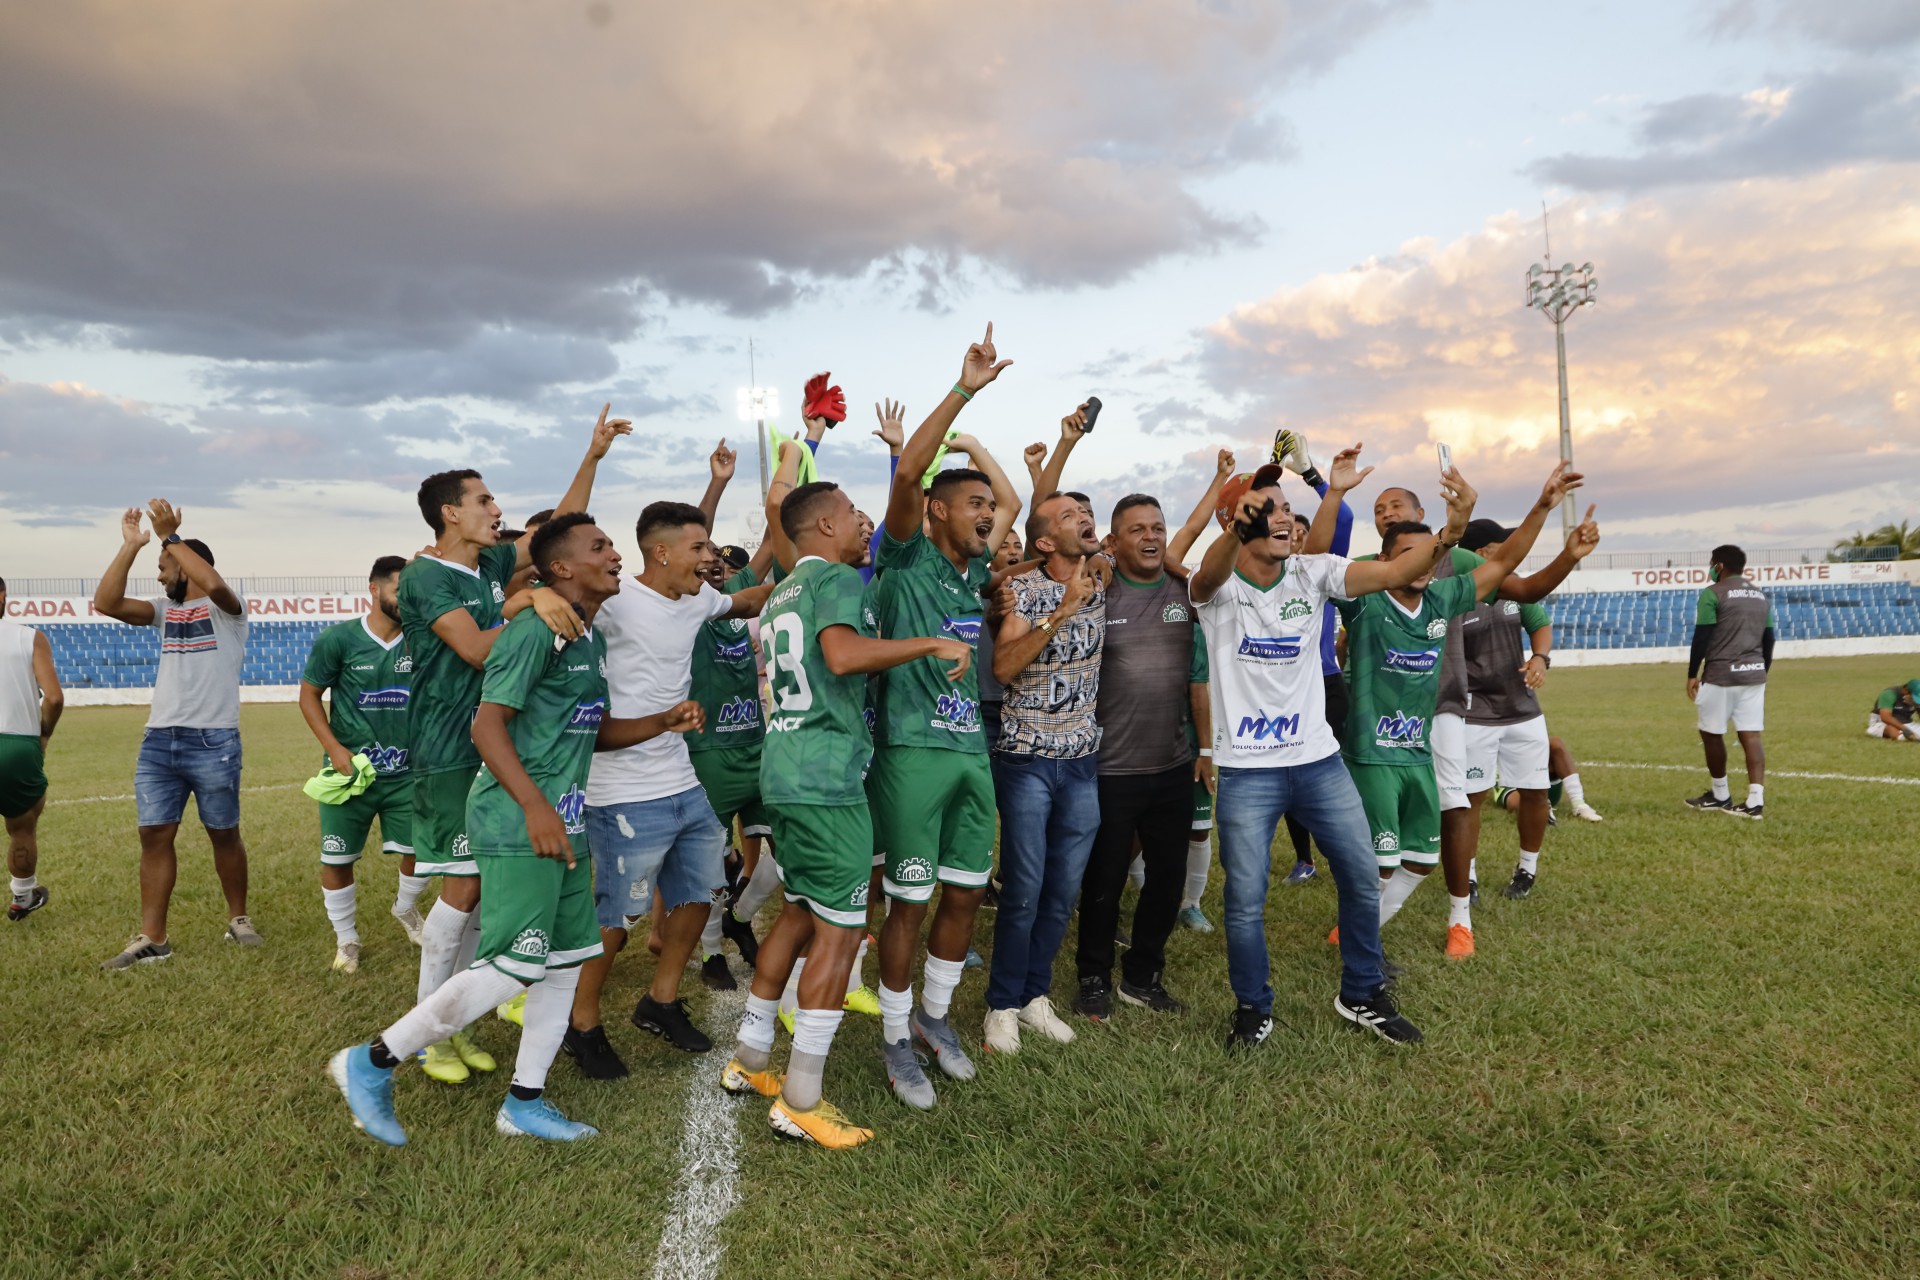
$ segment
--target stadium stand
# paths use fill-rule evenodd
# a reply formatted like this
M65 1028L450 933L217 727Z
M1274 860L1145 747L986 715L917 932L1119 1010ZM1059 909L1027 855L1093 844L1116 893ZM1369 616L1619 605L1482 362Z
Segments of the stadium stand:
M1689 589L1557 594L1551 604L1556 649L1626 649L1690 645L1698 593ZM1902 636L1920 633L1920 588L1909 582L1788 586L1767 588L1775 609L1778 640L1840 639L1873 636Z

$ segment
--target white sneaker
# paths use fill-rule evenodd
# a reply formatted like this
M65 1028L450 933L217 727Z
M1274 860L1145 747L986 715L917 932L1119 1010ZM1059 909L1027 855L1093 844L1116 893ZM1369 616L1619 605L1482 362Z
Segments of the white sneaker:
M983 1046L989 1053L1016 1054L1020 1049L1019 1011L1010 1009L1000 1010L989 1009L986 1013L983 1032Z
M424 922L423 916L417 907L410 907L405 910L393 910L391 913L406 933L410 942L416 946L421 945L421 933Z
M1572 811L1575 816L1590 822L1600 822L1604 820L1602 816L1588 804L1583 802L1574 807Z
M1049 997L1042 996L1036 998L1018 1011L1018 1022L1059 1043L1071 1043L1076 1037L1076 1031L1057 1016Z
M361 946L358 942L338 943L336 954L332 963L332 971L350 974L356 973L358 968Z

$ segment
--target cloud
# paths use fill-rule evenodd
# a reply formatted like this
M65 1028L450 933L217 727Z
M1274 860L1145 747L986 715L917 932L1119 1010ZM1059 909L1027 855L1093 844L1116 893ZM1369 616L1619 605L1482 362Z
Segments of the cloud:
M1850 522L1849 496L1857 487L1920 469L1920 164L1834 172L1810 181L1774 179L1671 191L1614 205L1583 197L1554 211L1555 243L1577 261L1592 259L1601 282L1598 305L1567 324L1575 455L1604 514L1652 517L1679 511L1825 496L1834 528ZM1358 438L1379 470L1362 495L1387 482L1419 485L1434 473L1433 444L1446 441L1485 497L1486 514L1508 517L1523 506L1557 454L1557 390L1550 326L1521 306L1523 267L1537 245L1535 219L1515 212L1453 242L1411 241L1396 255L1312 279L1232 312L1207 333L1200 366L1216 394L1236 398L1251 435L1282 421L1305 430L1323 453Z
M1742 36L1763 28L1788 39L1805 38L1830 47L1862 54L1891 52L1920 40L1920 7L1907 0L1731 0L1716 9L1707 26L1712 33L1725 36Z
M942 306L941 291L917 264L969 262L1029 287L1108 284L1157 259L1247 243L1260 227L1209 208L1192 191L1200 180L1288 153L1289 130L1270 113L1273 94L1330 64L1414 0L1314 4L983 0L961 12L937 1L853 6L821 0L692 5L613 0L583 8L491 0L183 1L158 7L78 0L16 11L0 50L0 236L0 331L29 334L91 324L127 348L254 363L219 375L237 394L363 404L418 390L509 397L595 375L670 302L698 302L746 316L785 307L811 289L892 263L918 278L921 305Z
M1920 89L1895 68L1862 63L1815 75L1787 88L1763 88L1744 94L1695 95L1653 105L1645 111L1633 134L1643 150L1627 157L1568 153L1537 161L1528 171L1543 180L1584 191L1641 191L1662 186L1716 182L1762 176L1796 176L1853 164L1920 159Z

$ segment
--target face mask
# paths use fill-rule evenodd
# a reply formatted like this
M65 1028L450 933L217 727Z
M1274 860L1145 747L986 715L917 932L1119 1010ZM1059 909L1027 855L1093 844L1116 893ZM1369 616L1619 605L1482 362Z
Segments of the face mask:
M1709 573L1710 582L1717 582L1720 577L1720 571L1718 566L1712 566Z

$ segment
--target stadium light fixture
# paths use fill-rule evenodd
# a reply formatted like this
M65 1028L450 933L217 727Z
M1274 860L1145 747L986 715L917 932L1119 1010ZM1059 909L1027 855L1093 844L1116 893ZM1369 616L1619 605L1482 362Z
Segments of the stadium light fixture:
M777 387L750 386L737 388L737 410L740 421L755 423L761 499L761 507L765 502L769 481L765 424L768 419L778 417L779 401Z
M1550 242L1546 261L1529 266L1525 279L1525 306L1538 311L1554 324L1556 339L1559 397L1560 453L1562 461L1572 463L1572 450L1564 325L1578 309L1595 305L1597 284L1592 263L1588 262L1577 268L1568 262L1556 268L1551 264ZM1569 493L1563 501L1563 530L1570 534L1577 523L1575 498Z

